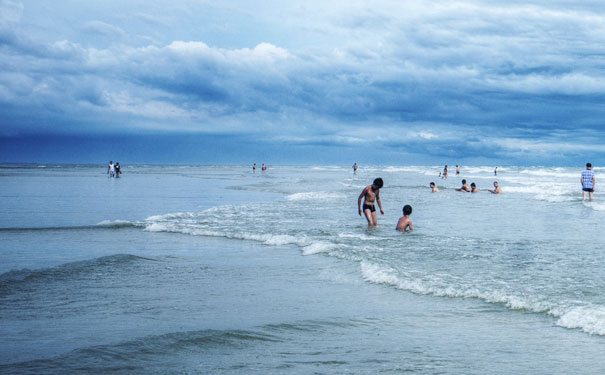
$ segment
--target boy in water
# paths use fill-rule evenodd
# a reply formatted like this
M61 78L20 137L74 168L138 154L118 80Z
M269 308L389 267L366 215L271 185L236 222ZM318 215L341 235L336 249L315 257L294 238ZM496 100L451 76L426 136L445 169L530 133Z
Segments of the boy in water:
M473 181L470 186L471 186L471 192L474 193L478 193L480 191L479 187L478 189L476 185Z
M396 227L396 230L408 232L406 231L413 231L412 221L410 220L409 216L411 215L412 211L412 207L409 205L405 205L403 208L403 216L400 218Z
M493 182L494 188L495 189L489 189L488 191L493 194L501 194L502 192L501 188L499 186L498 182L496 181Z
M434 182L431 182L430 185L431 191L434 193L439 192L439 190L436 186Z
M385 215L384 214L379 194L379 190L383 185L383 180L380 178L376 178L372 185L366 186L362 191L358 198L358 209L360 217L362 213L362 207L361 203L362 197L364 200L363 207L363 211L370 227L374 227L377 226L377 217L375 205L375 202L377 202L380 209L381 215Z

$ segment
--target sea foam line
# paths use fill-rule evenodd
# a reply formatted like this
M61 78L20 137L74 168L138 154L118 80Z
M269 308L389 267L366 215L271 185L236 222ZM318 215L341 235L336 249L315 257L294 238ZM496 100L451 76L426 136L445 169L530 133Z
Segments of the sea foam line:
M479 299L489 303L503 305L512 310L525 310L537 313L545 313L558 319L556 324L561 327L581 330L587 333L605 336L605 307L599 306L563 306L530 298L517 296L497 291L481 291L475 288L462 289L454 286L435 286L426 281L415 279L406 280L401 278L393 269L362 260L360 264L363 279L371 283L388 285L403 290L422 295L430 295L441 297Z

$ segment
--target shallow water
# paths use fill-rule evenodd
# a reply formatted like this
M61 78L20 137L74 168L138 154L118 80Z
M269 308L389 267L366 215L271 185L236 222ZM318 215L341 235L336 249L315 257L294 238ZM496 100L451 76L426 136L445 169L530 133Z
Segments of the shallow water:
M246 167L187 167L137 166L126 168L122 179L107 179L102 168L87 166L10 167L1 169L0 195L5 204L0 220L0 322L0 370L7 373L76 373L121 372L164 373L174 368L183 373L301 373L318 372L375 373L380 371L422 373L604 373L605 309L604 240L599 235L605 219L605 205L596 193L595 203L581 202L578 168L499 167L502 196L486 192L494 179L492 167L463 167L460 178L438 179L439 167L365 167L354 176L349 169L337 166L273 167L267 172L254 174ZM357 212L357 195L375 177L383 177L386 186L380 191L386 215L379 217L379 228L369 229ZM393 230L404 204L413 205L414 233L402 233ZM477 194L456 192L462 177L483 189ZM442 192L430 194L428 182L435 181Z

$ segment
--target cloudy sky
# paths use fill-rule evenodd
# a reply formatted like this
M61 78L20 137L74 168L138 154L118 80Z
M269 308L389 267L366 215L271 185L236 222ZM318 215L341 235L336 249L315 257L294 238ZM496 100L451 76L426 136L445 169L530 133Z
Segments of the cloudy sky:
M457 1L453 0L305 1L104 0L100 1L52 0L0 0L0 162L103 162L111 158L127 162L208 163L267 163L478 164L580 165L588 161L605 164L605 4L601 0Z

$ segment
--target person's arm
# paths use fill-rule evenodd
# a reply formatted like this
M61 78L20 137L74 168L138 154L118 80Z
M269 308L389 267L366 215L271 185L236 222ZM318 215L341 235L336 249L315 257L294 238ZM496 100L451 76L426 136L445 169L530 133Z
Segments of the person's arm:
M362 198L364 197L368 188L366 188L368 187L364 188L358 198L358 209L360 217L362 215L361 202Z
M380 190L378 190L376 194L376 197L377 203L380 209L381 215L384 215L384 212L381 204L380 195Z
M413 231L412 221L410 220L408 221L409 231Z

